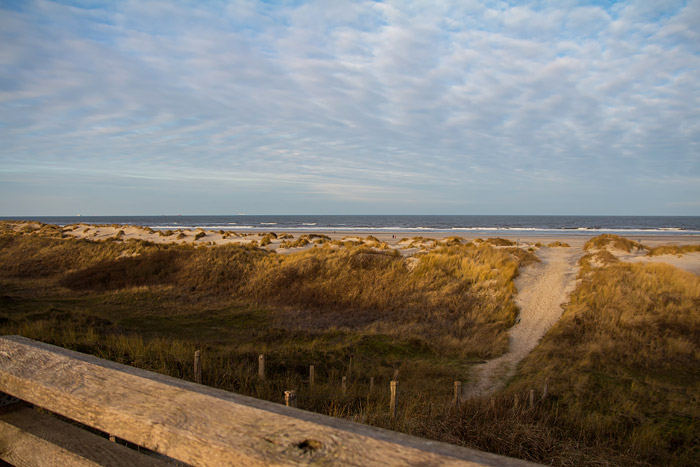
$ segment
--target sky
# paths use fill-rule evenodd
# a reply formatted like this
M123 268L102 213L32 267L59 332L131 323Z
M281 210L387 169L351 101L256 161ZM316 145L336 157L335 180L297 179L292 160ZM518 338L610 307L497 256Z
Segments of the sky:
M602 1L308 1L0 1L0 216L210 214L421 214L700 215L700 0Z

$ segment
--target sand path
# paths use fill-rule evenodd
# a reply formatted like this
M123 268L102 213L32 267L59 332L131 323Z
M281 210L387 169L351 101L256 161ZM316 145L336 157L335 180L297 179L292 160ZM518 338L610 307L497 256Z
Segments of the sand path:
M575 288L578 271L577 262L584 252L579 248L543 248L536 254L542 262L523 269L515 282L518 291L516 302L520 309L519 320L509 331L510 347L508 352L502 356L476 367L476 374L472 384L465 385L463 397L468 398L487 395L501 388L514 372L517 365L534 348L545 333L556 323L563 313L562 305L568 300L568 296Z

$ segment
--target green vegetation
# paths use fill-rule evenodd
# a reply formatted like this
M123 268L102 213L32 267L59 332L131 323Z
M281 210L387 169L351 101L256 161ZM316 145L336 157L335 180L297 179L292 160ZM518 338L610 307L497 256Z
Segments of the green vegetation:
M548 244L547 247L563 247L568 248L571 246L567 243L559 241L555 241Z

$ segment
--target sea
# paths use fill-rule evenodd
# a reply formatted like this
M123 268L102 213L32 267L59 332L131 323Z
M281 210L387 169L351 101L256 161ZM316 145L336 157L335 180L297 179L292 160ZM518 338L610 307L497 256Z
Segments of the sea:
M202 228L211 230L292 232L297 231L332 232L356 232L361 233L382 231L397 233L440 233L458 235L550 235L554 236L571 235L599 235L605 233L623 235L700 235L700 216L567 216L517 215L193 215L156 215L152 216L83 216L53 217L0 217L0 220L34 220L49 224L68 225L79 223L94 224L115 224L144 226L156 229Z

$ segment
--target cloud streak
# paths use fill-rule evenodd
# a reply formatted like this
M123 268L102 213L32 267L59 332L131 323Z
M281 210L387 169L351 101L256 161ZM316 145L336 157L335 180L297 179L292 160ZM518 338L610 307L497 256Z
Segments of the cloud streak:
M585 2L525 2L515 5L499 2L304 2L278 5L244 1L224 3L134 2L101 3L87 7L43 0L0 7L0 162L0 181L18 175L0 208L3 215L71 213L74 207L53 203L21 203L23 212L15 211L18 198L41 199L31 175L54 177L59 166L64 177L77 183L89 174L129 186L127 207L154 188L134 183L135 178L166 181L157 200L143 202L137 214L181 211L167 202L185 182L200 206L207 204L207 184L216 179L218 196L242 197L234 209L209 201L221 214L236 211L276 213L295 205L294 213L308 213L306 206L328 213L376 213L378 196L385 212L508 213L700 214L689 200L700 199L700 188L692 181L700 176L700 32L700 1L620 2L607 7ZM79 202L86 190L74 188L79 210L100 213L100 203L107 204L99 191ZM652 197L646 187L649 179L657 180Z

